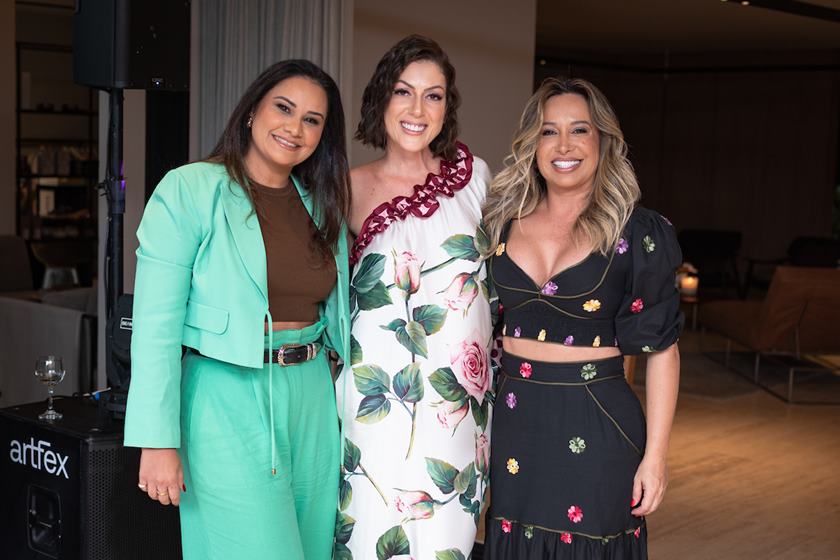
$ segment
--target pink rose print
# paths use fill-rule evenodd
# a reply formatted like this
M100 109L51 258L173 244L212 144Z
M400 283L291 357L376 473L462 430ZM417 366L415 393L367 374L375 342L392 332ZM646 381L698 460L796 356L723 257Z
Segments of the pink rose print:
M616 252L619 254L625 254L629 248L629 245L627 241L622 237L623 238L620 238L616 247Z
M483 344L479 343L477 334L473 333L471 338L451 347L450 354L450 363L457 379L467 392L478 401L479 405L483 404L484 397L490 386L490 371L487 351Z
M456 402L445 401L438 406L437 419L442 428L454 430L464 418L469 410L469 402L462 403Z
M515 394L511 392L507 394L506 398L506 402L507 406L511 409L515 408L517 404L517 398Z
M466 315L469 308L475 299L479 291L478 285L472 274L468 273L461 273L456 276L445 290L444 300L447 306L451 310L461 310Z
M394 500L394 505L397 511L406 516L407 520L430 519L434 514L434 500L430 495L425 492L419 491L406 491L399 494Z
M395 277L394 282L397 287L409 294L415 294L419 288L421 264L413 253L409 251L404 251L398 255L395 253Z
M637 527L633 533L636 538L639 538L640 536L640 531L641 527Z
M567 532L563 532L560 537L562 542L566 544L571 544L572 540L572 536L571 534Z
M583 513L581 508L573 505L568 510L567 514L569 519L574 523L579 523L583 518Z
M503 532L506 533L510 533L512 528L512 524L511 521L507 520L502 520L501 523L501 527Z
M520 366L519 371L520 375L525 378L530 378L532 373L532 365L527 362L523 362Z
M541 289L541 293L545 295L555 295L558 290L558 286L554 282L549 280Z
M567 346L570 346L574 344L574 336L570 335L564 339L563 344Z
M483 433L476 437L476 460L475 465L477 470L483 474L487 474L489 467L490 443L486 435Z
M641 298L636 298L632 303L630 309L632 313L637 313L641 312L644 306L643 301Z

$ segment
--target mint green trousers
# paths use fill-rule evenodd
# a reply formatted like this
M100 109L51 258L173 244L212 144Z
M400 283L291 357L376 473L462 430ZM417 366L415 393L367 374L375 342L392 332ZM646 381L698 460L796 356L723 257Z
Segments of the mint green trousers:
M182 365L181 454L187 492L182 495L180 509L183 556L185 560L245 559L252 560L328 560L332 554L339 476L339 439L334 390L324 349L313 360L290 366L267 365L261 370L236 366L188 352ZM318 341L325 326L321 323L299 330L274 332L274 347ZM270 406L273 406L275 458L272 462Z

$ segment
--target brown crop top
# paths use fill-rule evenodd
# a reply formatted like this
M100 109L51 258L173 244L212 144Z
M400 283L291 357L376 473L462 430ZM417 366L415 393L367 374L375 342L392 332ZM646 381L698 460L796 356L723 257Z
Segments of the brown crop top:
M274 321L290 321L313 322L319 320L319 304L327 299L336 282L336 266L333 258L324 259L312 240L313 229L315 225L301 200L296 188L291 184L284 188L267 187L252 182L257 192L258 217L266 252L269 311Z

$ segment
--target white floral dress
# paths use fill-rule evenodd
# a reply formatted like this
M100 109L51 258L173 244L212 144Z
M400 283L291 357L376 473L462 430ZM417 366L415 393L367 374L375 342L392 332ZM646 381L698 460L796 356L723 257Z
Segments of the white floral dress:
M335 551L335 559L378 560L399 557L434 560L438 558L463 559L470 557L489 473L491 378L489 352L492 338L488 285L484 266L479 256L489 243L480 227L481 209L490 175L487 165L460 143L455 161L442 161L440 174L433 174L408 197L399 197L376 208L366 220L350 255L354 268L350 287L352 324L351 359L335 383L345 440Z

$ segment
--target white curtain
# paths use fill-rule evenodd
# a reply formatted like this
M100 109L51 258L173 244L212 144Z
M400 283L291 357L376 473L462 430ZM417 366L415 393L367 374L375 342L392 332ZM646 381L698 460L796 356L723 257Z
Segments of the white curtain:
M348 56L342 47L349 44L348 31L352 29L352 0L193 0L193 32L199 35L191 44L198 52L191 57L194 65L191 102L197 105L191 112L195 132L191 152L193 158L204 158L214 146L232 111L247 86L268 66L280 60L291 58L306 58L318 64L342 86L349 82Z

